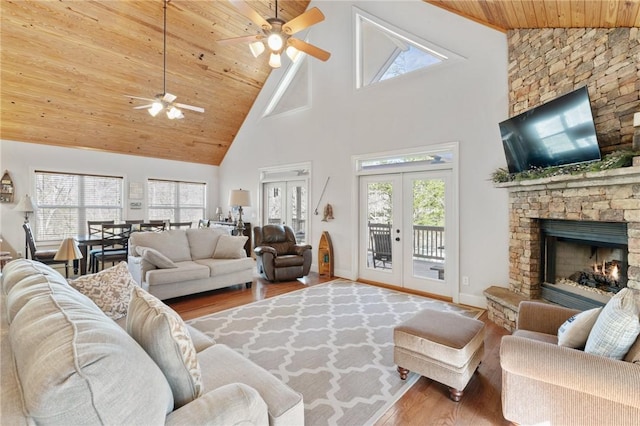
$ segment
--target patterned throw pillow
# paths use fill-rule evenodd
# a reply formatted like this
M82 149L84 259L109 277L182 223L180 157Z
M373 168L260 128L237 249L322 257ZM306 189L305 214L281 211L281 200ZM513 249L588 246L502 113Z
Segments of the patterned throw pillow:
M640 290L634 290L630 288L624 288L609 300L596 321L586 343L585 352L616 359L623 359L640 334Z
M126 324L127 332L138 342L161 369L170 385L174 398L175 410L201 396L203 391L201 373L194 345L184 322L177 313L158 299L141 288L137 286L133 291Z
M120 319L126 315L131 297L131 293L136 284L127 267L127 263L123 261L112 267L94 274L82 276L74 280L69 281L70 285L89 298L108 316L114 320Z
M576 314L569 318L558 330L558 345L573 348L583 348L594 325L602 309L603 308L595 308Z
M163 254L157 250L147 247L139 246L135 248L137 252L142 258L158 268L161 269L177 268L177 265L173 261Z
M221 235L216 246L213 256L214 259L232 259L245 258L246 254L244 246L249 237L245 236L239 236Z

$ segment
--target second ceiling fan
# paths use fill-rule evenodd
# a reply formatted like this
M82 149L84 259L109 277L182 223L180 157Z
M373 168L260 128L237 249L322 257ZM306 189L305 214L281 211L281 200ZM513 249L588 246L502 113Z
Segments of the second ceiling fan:
M314 7L288 22L278 18L278 8L276 0L275 5L275 17L264 19L259 13L243 0L229 0L229 2L254 23L262 29L262 34L250 35L218 40L219 44L225 44L248 41L251 52L256 58L265 51L264 39L270 51L269 65L273 68L281 67L281 55L283 51L294 61L301 51L323 61L329 60L330 53L304 41L291 37L294 34L324 20L324 16L318 8Z

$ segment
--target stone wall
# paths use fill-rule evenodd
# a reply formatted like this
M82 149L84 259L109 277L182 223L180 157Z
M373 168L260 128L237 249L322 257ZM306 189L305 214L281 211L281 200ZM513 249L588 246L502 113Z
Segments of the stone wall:
M588 29L523 29L508 31L510 104L510 116L518 114L582 86L588 86L599 144L603 154L631 146L634 133L633 124L633 113L640 111L640 28Z

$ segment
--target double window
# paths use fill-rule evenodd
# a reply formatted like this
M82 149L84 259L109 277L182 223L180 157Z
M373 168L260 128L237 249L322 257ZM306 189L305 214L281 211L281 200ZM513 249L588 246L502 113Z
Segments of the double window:
M148 204L148 212L150 220L168 220L171 222L193 222L205 218L206 194L206 183L200 183L149 179L147 184Z
M35 178L36 187L35 200L37 207L36 225L34 230L36 239L40 241L58 240L68 237L87 233L87 221L108 220L121 221L123 214L123 177L115 176L90 175L44 171L35 171Z

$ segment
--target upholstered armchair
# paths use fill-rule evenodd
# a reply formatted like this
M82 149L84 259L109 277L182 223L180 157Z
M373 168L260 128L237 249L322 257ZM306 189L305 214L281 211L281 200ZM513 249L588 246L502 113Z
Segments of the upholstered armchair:
M265 278L270 281L283 281L292 280L308 275L312 260L312 253L310 245L305 245L297 244L295 236L293 231L290 227L281 225L266 225L262 227L254 227L255 252L256 256L258 272Z
M526 301L519 304L517 330L510 336L502 337L500 349L500 362L502 369L502 405L504 418L516 424L576 425L581 424L604 425L637 425L640 418L640 397L638 390L640 379L640 339L638 339L624 358L619 360L584 352L580 350L558 345L558 328L568 319L580 311L545 303Z

